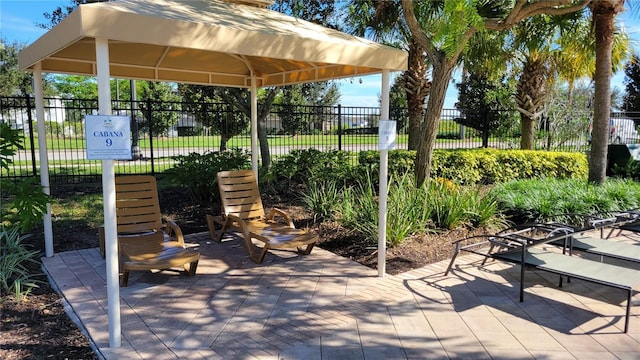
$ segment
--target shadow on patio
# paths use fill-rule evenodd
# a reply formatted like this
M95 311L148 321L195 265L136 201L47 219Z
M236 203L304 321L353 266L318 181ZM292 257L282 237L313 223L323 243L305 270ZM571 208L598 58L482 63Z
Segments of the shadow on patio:
M638 316L634 311L629 334L621 333L623 307L619 306L620 295L608 289L591 289L576 281L559 290L555 288L555 277L546 278L532 272L527 275L527 291L524 303L517 303L517 269L508 264L492 263L482 267L466 264L478 258L464 256L453 274L443 277L446 261L395 276L377 277L377 271L318 248L306 257L284 251L271 252L260 266L251 262L243 245L235 239L217 243L210 241L207 232L187 236L187 241L198 247L202 255L196 276L190 277L168 271L159 273L139 272L131 274L129 287L120 289L123 347L109 349L105 265L97 249L65 252L43 260L45 270L68 302L70 311L89 335L99 354L108 359L178 359L399 359L501 358L510 359L606 357L634 358L640 348Z

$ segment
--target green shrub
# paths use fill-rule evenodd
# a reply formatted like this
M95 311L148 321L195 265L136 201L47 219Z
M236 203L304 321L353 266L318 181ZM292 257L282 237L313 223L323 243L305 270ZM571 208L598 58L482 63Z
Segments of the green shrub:
M418 191L412 191L415 187L413 176L407 175L391 181L389 185L389 191L387 201L387 216L386 239L387 245L392 247L398 245L410 235L423 231L427 231L431 208L422 206L425 200L425 193ZM378 197L370 180L357 186L345 189L337 219L344 226L358 232L370 243L375 244L378 238L379 210Z
M363 182L355 186L345 188L343 194L343 201L339 210L337 218L340 223L347 228L352 229L362 235L365 240L372 244L377 243L378 229L378 208L377 195L374 191L371 182Z
M611 172L613 177L623 178L627 178L632 179L636 181L640 181L640 161L632 159L629 159L625 165L621 167L618 163L612 165Z
M413 175L416 152L411 150L392 150L388 152L388 175L395 177L400 177L409 173ZM358 157L358 166L360 173L370 173L372 178L378 179L379 175L380 151L368 150L359 152ZM376 187L378 187L377 180L372 184Z
M13 155L19 150L24 150L22 131L16 129L12 129L9 124L2 120L0 123L0 167L6 170L9 170L9 166L13 161Z
M217 180L217 172L228 170L246 169L251 168L250 157L247 151L235 148L230 150L209 152L204 154L194 153L173 157L178 162L174 167L167 170L164 173L169 181L177 185L187 188L192 199L196 203L206 205L210 204L218 197Z
M610 179L604 184L600 186L592 184L582 179L528 179L513 181L497 185L491 189L489 194L497 203L499 209L515 222L543 221L553 219L560 214L576 213L581 214L603 214L636 208L640 206L640 183L628 180Z
M312 148L302 150L294 150L273 162L270 171L272 180L281 186L281 191L289 191L293 185L305 185L313 183L321 183L329 181L335 181L342 184L353 181L353 168L350 164L350 153L336 150L322 151Z
M40 222L47 210L47 205L51 198L43 191L38 179L34 178L26 178L13 181L6 179L0 180L0 188L2 199L0 203L0 225L18 227L23 233L28 231L34 227L39 220ZM24 149L23 144L23 136L21 130L13 129L5 122L0 122L0 167L7 169L9 165L13 162L12 156L19 150Z
M40 252L34 250L30 250L21 242L29 236L27 235L20 235L20 231L19 227L8 227L0 226L0 297L13 293L17 299L27 295L33 287L37 287L37 283L34 279L34 274L32 274L27 266L30 263L36 264L36 258Z
M433 227L431 220L433 208L424 205L428 200L428 193L423 191L416 191L415 186L415 180L412 174L406 174L399 177L392 177L389 186L389 192L387 202L387 244L393 247L398 245L410 235L420 232L424 232Z
M489 226L501 222L495 199L481 196L478 189L458 186L448 180L442 180L426 182L419 188L415 188L415 181L411 173L398 177L391 177L387 202L387 245L396 246L409 236L416 233L441 229L451 229L469 226ZM335 217L342 225L359 233L371 243L376 243L378 234L378 196L370 176L369 181L343 190L342 200Z
M537 179L549 177L562 179L569 178L576 178L585 179L588 172L588 166L586 156L580 153L573 153L521 150L470 149L459 149L457 150L435 150L433 155L432 170L432 178L440 177L450 179L461 184L491 184L520 179Z
M443 178L452 180L459 184L475 184L481 182L482 178L481 165L481 157L479 157L477 152L469 150L451 150L439 152L439 156L436 167L432 165L432 170L431 174L433 178ZM434 151L434 158L436 155Z
M0 204L1 215L0 232L0 297L12 291L17 299L27 295L32 287L37 286L27 265L35 262L38 251L28 249L22 242L28 235L21 234L29 230L46 214L49 197L43 192L36 179L27 179L14 182L3 180L0 184L3 199L9 199ZM12 129L5 122L0 122L0 166L6 168L12 161L12 157L18 149L23 149L22 143L23 139L20 130Z
M502 218L497 208L497 202L492 198L481 195L480 189L472 186L459 186L448 180L440 178L435 181L431 181L423 185L426 201L423 206L431 208L431 222L435 228L451 230L458 228L474 228L482 226L494 226L502 223Z
M34 178L27 178L14 182L7 180L0 181L0 186L8 201L3 201L1 206L2 218L1 225L17 226L24 234L30 230L40 222L47 211L47 205L51 200L50 196L44 193L38 179Z
M518 179L554 177L559 178L575 178L586 179L588 168L586 156L580 153L516 150L478 149L437 149L433 151L431 178L444 178L452 180L459 184L493 184ZM414 167L416 151L394 150L389 152L389 167L388 171L390 176L400 176L406 173L414 173ZM359 155L358 165L367 169L371 174L378 174L379 162L379 151L361 151Z
M329 220L334 217L342 200L342 193L336 181L332 180L310 183L306 190L301 196L303 202L314 214L314 221L321 220Z

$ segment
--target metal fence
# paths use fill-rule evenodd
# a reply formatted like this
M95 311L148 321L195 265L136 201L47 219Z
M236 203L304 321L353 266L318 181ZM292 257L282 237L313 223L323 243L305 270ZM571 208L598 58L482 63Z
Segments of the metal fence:
M247 116L227 104L203 104L180 102L126 101L113 100L112 114L131 117L133 160L116 161L116 174L155 174L175 164L175 156L194 152L202 153L230 148L250 149L250 128ZM380 109L376 107L318 106L274 106L261 124L261 141L267 141L270 158L275 158L296 149L341 150L353 152L377 149L377 125L380 118ZM84 127L84 115L97 114L98 104L96 99L89 100L46 98L44 106L47 149L51 181L66 183L83 182L99 178L101 171L101 161L87 160ZM488 147L503 149L520 148L519 115L514 112L497 112L481 114L445 108L442 113L436 148L447 149ZM0 177L7 178L39 176L39 161L34 99L30 97L0 97L0 116L14 128L24 130L25 148L17 152L9 169L1 169ZM561 120L546 118L538 128L535 148L556 151L587 151L589 141L589 115L586 111ZM407 149L407 110L391 108L391 118L398 121L397 149ZM622 117L621 113L611 117Z

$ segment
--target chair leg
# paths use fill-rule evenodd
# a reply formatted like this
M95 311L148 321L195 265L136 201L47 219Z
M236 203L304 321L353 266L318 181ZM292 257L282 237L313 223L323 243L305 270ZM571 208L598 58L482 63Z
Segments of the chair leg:
M450 262L444 274L444 276L447 276L451 269L458 254L460 250L460 247L458 243L456 243L456 247L454 251L454 253Z
M128 285L129 272L128 270L124 270L121 276L121 286L123 287L127 287Z
M213 241L217 242L221 242L221 239L224 232L226 228L223 223L222 228L219 232L216 228L219 224L220 225L219 221L216 221L216 217L212 215L208 214L207 213L206 218L207 224L210 236Z
M260 264L262 263L269 249L270 248L266 247L266 243L262 250L259 256L257 263Z
M221 223L219 217L207 214L207 227L209 230L209 235L213 241L218 242L222 242L222 234L223 236L226 229L226 222ZM219 231L215 228L221 225L221 229Z
M313 244L308 244L306 248L302 249L303 248L298 247L298 253L304 255L309 255L311 252L315 244L316 243L311 243Z
M487 253L487 257L484 258L481 264L483 266L484 266L489 258L495 246L495 244L493 243L491 243L490 247Z
M188 273L189 276L195 276L196 271L198 264L198 260L192 262L187 265L186 263L185 265L185 269Z
M252 261L257 264L261 264L263 261L269 249L265 245L265 248L264 246L259 254L255 252L250 247L249 252L249 256ZM250 246L254 247L253 245Z
M227 228L227 223L225 220L225 222L222 226L222 227L219 232L217 236L217 237L218 238L213 240L220 243L221 241L222 243L222 238Z
M630 309L632 297L632 289L628 290L627 299L626 313L625 318L624 333L627 333L628 331L629 320L630 314Z

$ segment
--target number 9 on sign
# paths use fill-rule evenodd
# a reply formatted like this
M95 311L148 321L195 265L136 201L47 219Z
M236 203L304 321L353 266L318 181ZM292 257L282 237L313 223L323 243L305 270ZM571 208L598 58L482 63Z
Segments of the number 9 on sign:
M106 146L112 146L113 144L113 143L112 139L108 138L106 140Z

